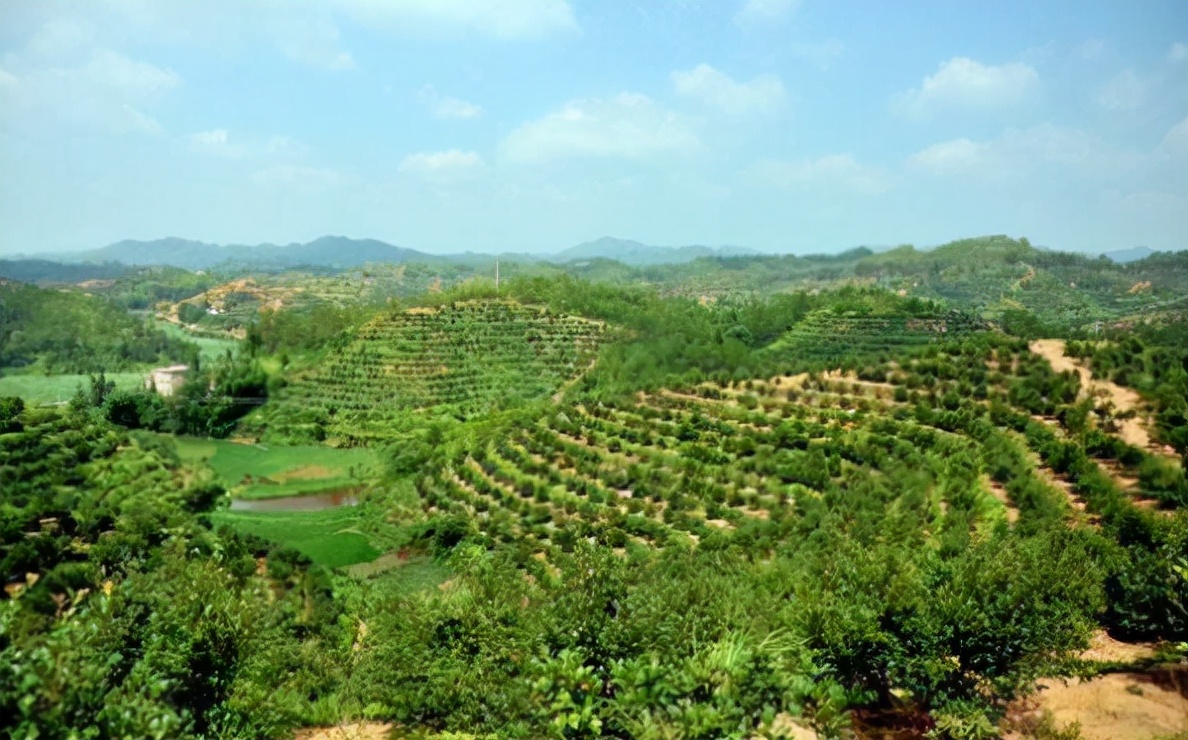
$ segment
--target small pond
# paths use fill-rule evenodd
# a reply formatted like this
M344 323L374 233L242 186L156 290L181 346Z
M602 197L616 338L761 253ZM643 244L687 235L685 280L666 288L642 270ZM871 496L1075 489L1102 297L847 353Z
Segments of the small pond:
M230 511L249 512L300 512L317 511L345 506L355 506L358 502L357 496L350 492L336 492L330 493L248 500L242 499L233 499L230 506Z

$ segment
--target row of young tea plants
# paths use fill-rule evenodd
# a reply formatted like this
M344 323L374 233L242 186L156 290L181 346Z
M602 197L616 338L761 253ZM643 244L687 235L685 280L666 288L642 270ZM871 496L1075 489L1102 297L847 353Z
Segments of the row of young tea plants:
M1105 626L1123 637L1181 640L1188 636L1183 610L1188 603L1188 514L1178 499L1184 476L1176 461L1128 445L1109 431L1111 410L1084 397L1076 373L1058 373L1023 342L986 334L880 360L862 352L846 371L792 374L738 382L724 380L620 397L581 397L515 414L485 431L447 445L444 458L417 482L430 517L469 520L483 546L506 552L535 584L559 583L574 557L592 547L641 566L673 550L742 557L753 567L748 577L819 667L821 684L842 686L849 699L873 708L908 700L959 727L992 720L1006 701ZM601 686L607 712L624 687L606 664L584 659L579 667ZM775 702L773 710L798 713L798 707Z
M585 370L595 358L604 327L601 323L512 302L492 301L454 302L437 307L385 313L357 329L345 345L321 364L292 378L268 411L269 419L263 424L270 432L350 444L389 439L403 427L409 412L466 419L527 400L545 397Z

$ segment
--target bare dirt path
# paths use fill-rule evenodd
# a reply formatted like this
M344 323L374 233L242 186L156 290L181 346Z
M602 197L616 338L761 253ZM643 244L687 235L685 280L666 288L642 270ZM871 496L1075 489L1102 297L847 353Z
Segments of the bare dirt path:
M1037 716L1046 712L1051 714L1057 726L1063 728L1075 723L1080 725L1081 737L1085 740L1153 740L1157 738L1179 738L1188 735L1188 668L1179 667L1141 672L1104 674L1088 680L1072 680L1048 679L1023 713ZM1008 733L1006 738L1017 738L1022 736Z
M1064 340L1054 339L1042 339L1031 342L1029 346L1032 352L1045 358L1057 372L1074 371L1080 376L1082 393L1092 395L1100 393L1110 400L1118 411L1125 412L1133 411L1139 414L1134 418L1118 420L1121 438L1129 444L1148 450L1158 451L1152 443L1145 424L1145 416L1141 398L1137 392L1107 380L1096 379L1092 372L1064 354L1065 346Z
M362 722L323 728L309 728L300 730L296 733L295 740L385 740L392 737L393 726L389 724L370 722Z

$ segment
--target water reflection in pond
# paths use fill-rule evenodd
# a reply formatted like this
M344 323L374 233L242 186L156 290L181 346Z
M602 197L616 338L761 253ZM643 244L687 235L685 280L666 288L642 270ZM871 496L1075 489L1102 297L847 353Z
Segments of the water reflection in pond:
M300 512L317 511L344 506L355 506L358 502L357 496L350 492L335 492L330 493L251 500L233 499L230 506L230 511L255 512Z

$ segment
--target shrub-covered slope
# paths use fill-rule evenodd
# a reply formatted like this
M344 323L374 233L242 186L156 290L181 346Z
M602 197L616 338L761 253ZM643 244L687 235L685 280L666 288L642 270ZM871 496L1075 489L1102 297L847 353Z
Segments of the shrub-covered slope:
M0 281L0 368L35 366L48 373L82 373L125 370L152 363L179 361L190 363L197 354L197 347L154 328L148 323L101 299L70 290L48 290L18 283Z
M521 401L547 396L586 368L594 358L603 327L600 323L508 301L469 302L384 314L359 328L341 350L332 352L325 362L293 379L270 410L270 427L281 427L296 435L351 441L390 437L401 425L400 420L411 411L467 418Z

